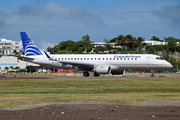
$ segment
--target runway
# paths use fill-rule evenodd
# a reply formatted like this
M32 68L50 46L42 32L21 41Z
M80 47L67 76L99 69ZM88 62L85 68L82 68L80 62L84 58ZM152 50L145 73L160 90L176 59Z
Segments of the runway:
M102 76L98 77L15 77L17 76L13 77L0 76L0 80L10 80L25 79L180 79L180 77L121 77L111 76L109 77L110 76L106 77L104 76L100 77Z

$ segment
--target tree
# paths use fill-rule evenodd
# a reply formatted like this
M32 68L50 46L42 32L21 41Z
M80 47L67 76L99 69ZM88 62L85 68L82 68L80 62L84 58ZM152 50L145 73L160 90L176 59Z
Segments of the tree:
M47 49L48 52L52 53L52 49L53 48L49 47Z
M13 70L15 68L12 66L10 66L11 70Z
M8 71L9 68L6 66L5 69L6 70Z
M14 69L16 70L16 72L21 68L18 66L17 65Z
M161 40L157 37L156 36L152 36L151 41L164 41L162 40Z
M105 50L106 49L102 46L96 46L98 47L94 48L94 52L98 53L99 51L104 52Z
M27 72L36 72L36 67L31 65L27 66L26 65Z
M90 39L90 34L89 36L88 34L84 36L80 39L83 41L91 42Z
M13 50L12 54L13 52L16 56L17 55L20 53L16 51L18 50Z

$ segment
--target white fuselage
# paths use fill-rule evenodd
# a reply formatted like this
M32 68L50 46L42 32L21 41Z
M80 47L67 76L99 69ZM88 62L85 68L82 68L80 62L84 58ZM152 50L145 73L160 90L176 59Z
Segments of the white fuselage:
M168 69L172 67L172 66L170 63L156 55L144 54L95 54L97 55L91 54L65 54L57 55L53 54L55 55L50 55L52 59L59 61L60 63L64 61L77 63L82 64L88 64L86 65L93 64L94 66L99 65L110 66L112 70L125 69L140 69L144 70L147 69L151 70ZM58 62L51 61L50 64L56 63ZM60 64L59 68L63 67Z

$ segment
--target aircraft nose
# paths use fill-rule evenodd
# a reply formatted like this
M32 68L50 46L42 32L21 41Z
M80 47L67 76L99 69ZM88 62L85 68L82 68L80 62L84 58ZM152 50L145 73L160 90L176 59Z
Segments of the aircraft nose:
M168 68L168 69L173 67L170 63L165 66Z

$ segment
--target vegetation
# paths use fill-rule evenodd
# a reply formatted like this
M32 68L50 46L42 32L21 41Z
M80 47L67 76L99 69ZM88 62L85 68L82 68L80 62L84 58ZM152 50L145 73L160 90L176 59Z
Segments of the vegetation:
M52 102L73 101L79 100L90 101L105 101L111 103L118 103L126 105L134 105L136 102L150 100L180 100L180 81L173 79L135 79L137 80L129 79L84 79L46 79L42 80L37 79L33 80L14 80L16 81L2 80L0 82L0 92L1 96L0 101L5 101L9 104L0 104L0 108L18 106L24 104L36 103L43 102Z
M171 37L164 38L164 40L160 40L158 37L154 36L152 36L151 40L156 41L163 42L168 42L168 45L148 45L142 41L145 41L145 39L141 37L133 37L133 36L129 34L125 36L120 34L116 37L110 40L106 39L104 39L104 42L107 44L104 46L97 46L95 49L91 43L93 43L93 41L90 41L90 35L86 35L82 37L80 41L75 42L71 40L63 41L51 48L52 47L48 47L47 50L48 51L53 54L77 54L88 53L93 50L94 53L100 53L98 52L105 53L104 51L106 51L111 54L111 53L122 54L147 54L154 54L159 55L169 62L173 65L173 71L177 71L177 69L179 69L178 65L180 60L178 60L179 58L180 46L176 43L180 42L180 39L178 39ZM113 44L117 47L116 48L112 48L110 44L111 43L115 43Z

